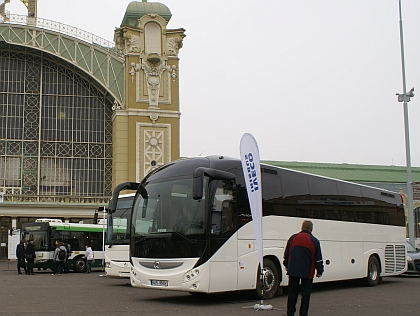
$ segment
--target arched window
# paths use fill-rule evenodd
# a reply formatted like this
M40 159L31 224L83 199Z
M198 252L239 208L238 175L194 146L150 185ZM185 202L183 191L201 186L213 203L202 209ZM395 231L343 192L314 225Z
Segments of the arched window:
M156 23L152 22L150 22L145 25L145 53L148 54L153 53L157 53L161 56L161 30L160 26Z
M112 189L112 108L113 98L91 78L62 61L45 54L30 50L17 52L5 44L0 45L0 190L6 194L76 196L110 196Z

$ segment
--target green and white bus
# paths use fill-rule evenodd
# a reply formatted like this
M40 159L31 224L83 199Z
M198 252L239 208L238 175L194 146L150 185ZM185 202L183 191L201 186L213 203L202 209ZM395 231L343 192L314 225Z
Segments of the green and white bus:
M21 240L27 241L33 237L36 251L36 258L34 267L45 270L49 269L54 270L55 265L53 258L55 247L55 241L58 240L71 245L72 253L69 259L68 264L69 268L76 272L86 272L86 260L82 258L85 254L85 245L90 245L94 253L95 262L92 265L92 267L102 267L103 243L103 237L106 230L106 224L101 221L97 224L65 223L58 219L38 219L32 223L23 223L21 233Z

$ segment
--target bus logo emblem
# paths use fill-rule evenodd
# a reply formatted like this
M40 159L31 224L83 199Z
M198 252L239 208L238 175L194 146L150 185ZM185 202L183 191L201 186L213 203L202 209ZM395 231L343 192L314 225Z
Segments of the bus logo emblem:
M154 269L160 269L160 262L159 261L155 261L154 264Z

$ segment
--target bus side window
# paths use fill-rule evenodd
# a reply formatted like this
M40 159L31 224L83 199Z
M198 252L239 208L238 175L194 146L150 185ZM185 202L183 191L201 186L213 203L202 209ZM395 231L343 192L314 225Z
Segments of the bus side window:
M81 232L71 232L71 241L70 243L73 251L81 251L85 250L84 244L84 240L83 235Z
M221 221L222 219L221 228L221 232L223 233L228 231L232 229L233 227L233 216L232 201L226 200L222 202L222 212Z
M212 208L212 212L211 217L212 219L211 234L218 234L220 233L221 225L221 211L222 201L215 199Z
M221 186L216 189L215 197L213 201L213 204L211 212L211 222L212 220L211 234L218 234L227 232L233 228L233 197L232 190L222 185L226 183L223 181L221 181L217 184Z

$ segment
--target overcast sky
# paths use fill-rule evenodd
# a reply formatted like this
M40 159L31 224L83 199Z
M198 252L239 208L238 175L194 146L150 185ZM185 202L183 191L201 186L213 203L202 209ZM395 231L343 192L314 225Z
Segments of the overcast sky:
M185 28L187 36L184 40L184 47L180 50L181 156L220 155L239 157L239 144L242 133L252 133L258 142L262 160L322 162L382 165L406 165L403 104L398 102L395 93L403 93L400 46L398 0L233 0L227 1L161 0L173 12L168 29ZM123 0L38 0L38 16L80 28L113 41L113 30L120 25L129 1ZM407 91L414 86L419 95L408 102L412 167L420 165L420 0L402 0ZM21 8L12 1L6 8L14 14Z

